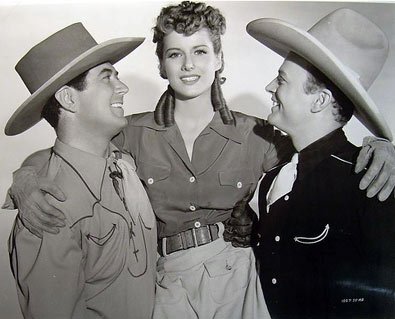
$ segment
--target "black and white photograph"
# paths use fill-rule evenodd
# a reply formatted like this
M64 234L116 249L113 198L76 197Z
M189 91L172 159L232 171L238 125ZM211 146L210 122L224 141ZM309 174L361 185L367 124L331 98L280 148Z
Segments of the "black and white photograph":
M0 116L2 150L0 177L0 317L14 319L30 318L49 319L83 318L140 319L390 319L395 317L395 112L395 2L279 1L5 0L0 3L0 58L2 105Z

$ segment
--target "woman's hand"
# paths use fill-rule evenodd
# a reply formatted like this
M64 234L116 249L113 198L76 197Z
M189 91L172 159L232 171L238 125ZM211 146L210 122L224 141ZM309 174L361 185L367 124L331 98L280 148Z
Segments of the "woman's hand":
M373 137L366 137L363 142L363 147L358 157L355 172L358 173L365 169L370 161L371 162L359 185L360 189L363 190L367 189L367 196L370 198L376 195L380 201L384 201L394 192L395 183L395 148L393 144L386 140Z
M49 204L44 195L49 194L60 201L64 201L66 198L63 192L47 178L38 177L34 167L24 166L13 173L13 183L9 191L10 196L18 211L19 216L25 227L36 236L42 237L43 231L55 234L59 232L58 227L65 227L64 215L60 210Z

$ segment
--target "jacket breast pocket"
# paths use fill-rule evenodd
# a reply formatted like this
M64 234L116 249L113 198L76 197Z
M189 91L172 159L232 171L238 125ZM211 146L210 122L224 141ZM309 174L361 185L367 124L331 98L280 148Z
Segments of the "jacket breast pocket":
M317 233L317 235L315 236L295 236L294 239L295 242L300 244L309 245L317 244L325 240L325 239L328 235L330 228L329 224L327 224L322 231L322 232Z

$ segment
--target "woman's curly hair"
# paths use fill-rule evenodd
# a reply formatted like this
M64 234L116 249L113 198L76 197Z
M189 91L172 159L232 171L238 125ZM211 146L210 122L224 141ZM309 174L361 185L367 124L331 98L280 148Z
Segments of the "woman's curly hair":
M156 51L159 61L160 74L163 78L167 78L162 69L164 42L165 36L173 31L188 36L203 28L208 30L213 46L215 54L221 54L222 65L220 70L216 71L215 79L212 85L212 94L211 92L213 106L215 111L219 111L222 119L225 124L233 124L233 117L227 106L220 86L225 79L220 77L220 73L223 71L224 65L221 41L221 35L225 34L226 26L226 20L219 10L200 2L184 1L177 5L171 5L163 8L158 16L156 25L153 29L154 32L153 41L156 45ZM155 110L155 119L158 124L168 126L174 125L174 109L175 105L174 92L170 86L168 90L163 94L159 101Z

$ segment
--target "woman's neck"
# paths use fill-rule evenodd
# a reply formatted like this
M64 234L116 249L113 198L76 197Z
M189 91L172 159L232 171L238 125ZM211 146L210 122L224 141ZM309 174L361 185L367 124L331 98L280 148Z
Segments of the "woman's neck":
M175 119L184 120L192 120L198 122L205 119L209 118L211 119L214 113L213 106L211 102L211 96L207 95L203 95L205 96L200 96L195 98L182 100L176 98L175 105Z
M212 119L215 113L211 102L211 98L204 98L200 97L186 100L180 100L176 99L174 117L184 142L190 160L192 161L193 148L196 139Z

